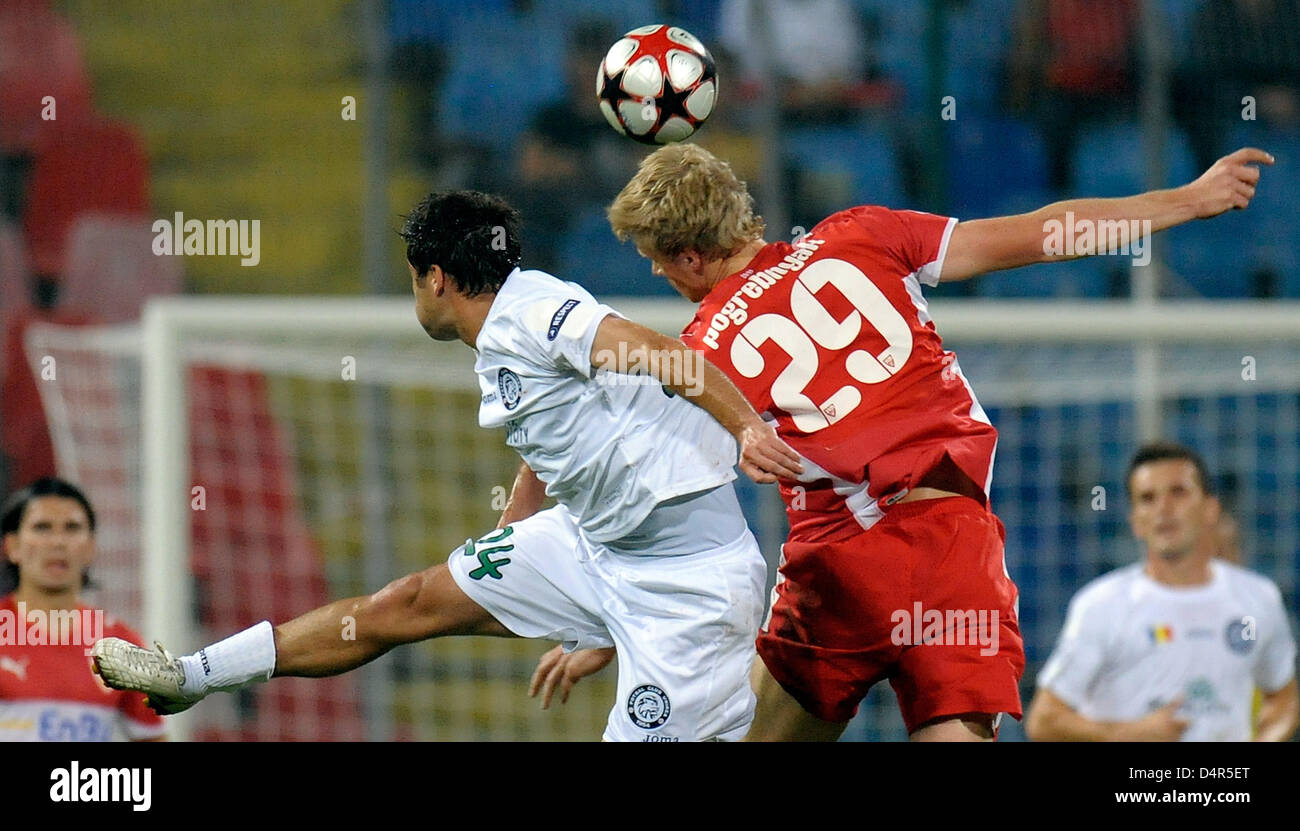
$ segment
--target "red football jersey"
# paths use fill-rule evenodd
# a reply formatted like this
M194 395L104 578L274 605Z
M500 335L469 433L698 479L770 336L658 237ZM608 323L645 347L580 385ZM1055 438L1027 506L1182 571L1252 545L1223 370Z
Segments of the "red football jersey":
M102 741L156 738L164 734L162 718L147 707L144 694L110 689L92 672L88 649L100 637L118 637L140 645L142 641L134 631L100 611L82 605L76 613L49 613L20 607L12 595L0 599L0 741Z
M842 520L849 513L863 529L872 526L886 508L948 460L984 495L988 490L997 435L960 370L953 353L945 351L927 310L920 286L937 284L955 219L923 213L865 206L833 214L795 244L779 242L766 245L744 270L726 278L705 298L681 337L731 378L761 415L774 420L778 434L804 458L805 473L799 482L781 480L793 538L812 540L857 533Z

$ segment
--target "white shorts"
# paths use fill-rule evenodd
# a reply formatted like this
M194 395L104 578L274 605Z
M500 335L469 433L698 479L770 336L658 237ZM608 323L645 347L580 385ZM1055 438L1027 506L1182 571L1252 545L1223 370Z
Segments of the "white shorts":
M563 641L566 650L616 646L618 659L617 695L603 738L608 741L740 740L747 732L756 705L748 677L755 655L755 639L764 608L765 562L749 530L729 545L698 553L669 556L633 556L617 554L583 536L569 510L556 506L455 549L447 562L458 587L508 629L522 637Z

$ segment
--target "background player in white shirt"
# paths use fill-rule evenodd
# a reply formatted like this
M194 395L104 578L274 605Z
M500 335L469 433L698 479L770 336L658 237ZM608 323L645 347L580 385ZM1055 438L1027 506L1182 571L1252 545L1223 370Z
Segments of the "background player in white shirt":
M1204 463L1193 451L1175 444L1158 443L1141 448L1131 463L1128 482L1133 533L1147 547L1144 560L1093 580L1072 599L1059 644L1038 678L1039 688L1026 718L1026 731L1033 740L1175 740L1203 741L1288 740L1300 724L1300 703L1295 672L1296 649L1278 587L1267 578L1214 557L1220 506L1210 493ZM1256 687L1262 695L1257 722L1253 723L1252 704Z
M480 424L507 429L507 441L525 459L500 529L451 552L448 563L399 579L373 595L341 600L274 627L267 621L179 660L110 640L95 646L100 674L114 687L144 690L161 712L177 712L215 690L230 690L277 675L324 676L351 670L403 643L455 634L536 637L562 641L569 647L619 646L618 695L604 735L609 740L663 741L743 738L755 707L747 677L755 655L753 639L762 615L765 564L731 488L739 440L741 469L760 483L799 472L798 460L720 371L706 364L681 342L623 319L580 287L541 272L519 270L519 214L502 201L478 192L434 193L414 209L403 228L418 320L433 339L462 341L475 349L482 396ZM648 372L659 384L602 374ZM543 488L560 504L538 513ZM354 621L354 639L341 637L345 621Z

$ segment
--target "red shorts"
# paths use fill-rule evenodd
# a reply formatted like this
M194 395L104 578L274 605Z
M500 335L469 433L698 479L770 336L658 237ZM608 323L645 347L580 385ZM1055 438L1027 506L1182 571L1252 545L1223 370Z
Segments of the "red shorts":
M770 620L757 638L757 649L772 675L811 714L831 722L848 721L871 686L887 677L894 689L909 733L932 720L968 713L1022 715L1018 684L1026 664L1016 611L1017 589L1004 570L1005 529L993 513L966 496L895 504L874 527L834 542L786 542Z

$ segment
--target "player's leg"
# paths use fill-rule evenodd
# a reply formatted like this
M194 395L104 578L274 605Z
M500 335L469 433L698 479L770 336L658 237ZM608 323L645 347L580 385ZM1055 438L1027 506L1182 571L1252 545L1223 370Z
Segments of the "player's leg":
M744 736L752 718L755 698L748 679L755 658L754 637L762 616L766 567L753 535L746 529L736 541L709 551L664 557L623 555L606 550L587 569L604 600L607 627L618 649L618 684L616 698L603 738L610 741L737 741Z
M106 639L96 643L92 654L96 670L111 687L144 691L159 712L178 713L215 691L231 691L274 676L322 677L339 674L361 666L401 644L454 634L513 635L460 589L444 564L398 579L374 594L335 601L275 627L265 621L189 655L173 658L162 650L150 652L118 639Z
M970 742L995 741L997 716L981 713L972 713L938 720L921 726L909 735L909 740L916 742Z
M440 564L429 569L400 578L372 595L338 601L274 627L275 665L274 676L318 677L339 674L359 667L399 645L450 635L484 635L511 637L512 633L458 586L446 564Z
M757 697L754 720L744 742L778 742L793 741L826 742L837 741L847 726L848 721L840 722L824 721L810 713L776 681L761 659L755 662L751 677L752 685Z
M972 499L955 497L898 505L891 519L893 533L911 547L913 616L922 615L922 625L912 624L912 632L924 632L923 643L911 642L899 657L897 671L891 678L912 741L994 741L1001 712L1020 718L1019 684L1025 661L1016 608L1016 590L1004 567L1002 526L994 515Z
M191 655L176 659L140 649L124 642L102 641L94 649L100 675L112 686L146 692L159 711L178 712L215 690L232 690L275 675L320 676L337 674L360 666L400 644L449 635L479 635L545 637L596 646L610 645L599 618L563 588L575 584L580 592L585 590L576 556L579 542L570 517L559 508L541 512L454 550L446 563L395 581L373 595L333 602L273 629L267 621Z
M780 573L769 616L756 641L761 666L754 668L754 686L758 696L755 718L746 741L834 741L840 737L869 688L884 676L899 649L890 642L890 611L898 605L895 599L907 580L906 572L895 567L888 545L864 543L860 526L848 515L840 541L815 544L792 539L783 546Z

